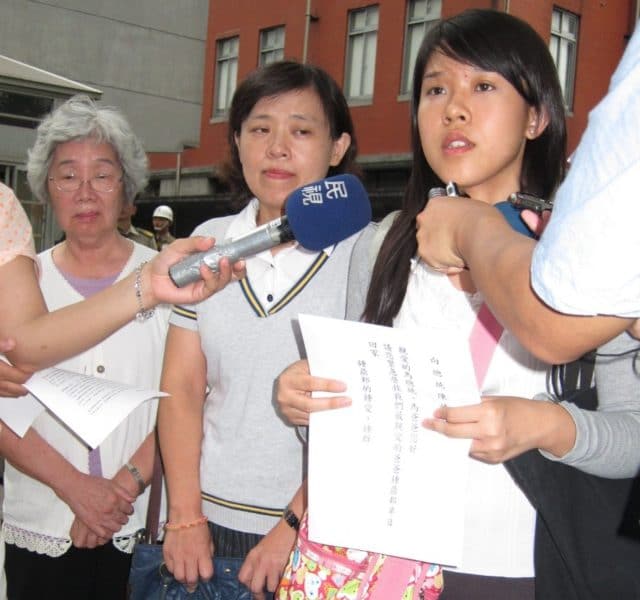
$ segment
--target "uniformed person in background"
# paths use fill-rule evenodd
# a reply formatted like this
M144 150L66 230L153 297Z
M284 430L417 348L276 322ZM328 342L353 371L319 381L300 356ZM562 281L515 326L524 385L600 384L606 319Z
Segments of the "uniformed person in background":
M164 246L169 244L175 240L175 238L170 232L170 228L173 224L174 218L172 209L166 205L159 205L153 212L152 220L156 244L158 250L162 250Z
M131 203L124 203L118 219L117 227L120 233L125 237L133 241L156 250L158 249L153 232L132 225L132 218L136 213L137 209L134 201Z

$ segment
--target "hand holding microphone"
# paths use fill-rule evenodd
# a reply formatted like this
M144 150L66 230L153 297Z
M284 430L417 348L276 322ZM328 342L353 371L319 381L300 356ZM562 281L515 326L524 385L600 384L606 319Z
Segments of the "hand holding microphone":
M204 264L216 272L220 259L226 257L232 263L289 241L296 240L306 249L318 251L345 239L365 227L371 219L371 207L366 191L358 178L348 174L342 174L311 183L293 191L286 200L284 216L269 222L244 236L217 245L207 251L195 254L171 267L168 272L176 286L181 287L200 279L200 265Z

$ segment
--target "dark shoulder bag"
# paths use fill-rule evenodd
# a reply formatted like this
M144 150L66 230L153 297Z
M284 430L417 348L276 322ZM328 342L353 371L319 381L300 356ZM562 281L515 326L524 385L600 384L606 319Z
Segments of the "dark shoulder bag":
M509 472L537 511L534 560L535 564L537 600L637 600L640 596L640 533L639 519L640 479L608 479L588 474L573 467L548 460L535 449L504 463ZM564 366L562 398L575 403L582 408L593 410L597 407L597 390L590 386L592 365L586 362L577 361Z

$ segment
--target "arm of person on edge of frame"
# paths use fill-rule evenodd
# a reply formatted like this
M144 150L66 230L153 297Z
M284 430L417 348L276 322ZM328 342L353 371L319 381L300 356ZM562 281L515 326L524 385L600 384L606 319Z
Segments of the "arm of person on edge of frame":
M422 260L434 268L451 274L468 268L476 286L498 320L515 335L527 349L542 360L551 364L569 362L617 335L633 324L633 319L604 316L585 317L562 314L549 307L532 290L530 282L530 270L535 241L513 231L496 209L485 203L462 197L436 197L429 200L424 210L417 217L418 252Z

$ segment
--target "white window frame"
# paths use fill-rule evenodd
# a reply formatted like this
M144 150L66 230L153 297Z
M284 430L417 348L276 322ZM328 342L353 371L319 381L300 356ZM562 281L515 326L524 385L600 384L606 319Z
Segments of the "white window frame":
M278 26L266 29L260 31L260 46L259 65L262 66L284 59L285 35L285 26Z
M375 81L375 71L377 48L377 38L379 18L379 5L371 5L365 7L349 11L348 18L347 61L345 72L345 93L348 101L367 102L372 100Z
M217 40L216 45L216 56L213 118L221 118L227 115L237 83L237 78L239 47L239 36L231 37Z
M550 41L549 48L557 69L566 108L570 112L573 108L576 72L579 26L579 16L559 8L554 8L552 13Z
M430 28L440 21L442 12L442 0L407 0L407 15L403 56L403 67L400 93L402 96L409 95L411 91L413 72L418 51L424 37Z

